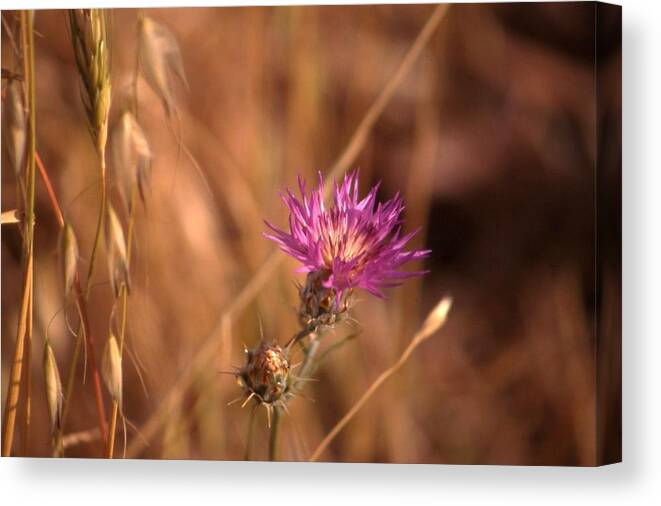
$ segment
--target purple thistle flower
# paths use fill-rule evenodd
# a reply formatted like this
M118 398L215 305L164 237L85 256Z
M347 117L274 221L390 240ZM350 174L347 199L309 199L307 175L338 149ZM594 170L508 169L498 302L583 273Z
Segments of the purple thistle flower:
M407 262L429 256L430 250L405 251L406 244L420 229L401 236L401 216L404 206L399 193L385 203L376 203L378 184L360 201L358 194L358 170L346 175L341 185L335 183L332 207L326 208L323 199L323 181L320 173L318 186L307 195L304 181L299 176L300 200L289 191L281 195L289 211L289 233L265 222L272 232L263 235L278 244L283 251L301 262L302 266L297 272L320 273L325 288L334 290L339 301L343 292L359 287L383 299L382 288L397 286L406 278L423 275L426 271L405 272L399 269Z

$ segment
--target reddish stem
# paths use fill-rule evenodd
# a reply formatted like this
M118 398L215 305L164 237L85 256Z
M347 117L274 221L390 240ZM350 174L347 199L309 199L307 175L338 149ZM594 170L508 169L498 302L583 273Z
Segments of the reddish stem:
M51 183L41 158L37 152L36 154L36 163L50 199L52 206L58 220L60 227L64 227L65 223L62 211L59 204L55 194Z
M106 416L102 393L101 383L96 361L94 350L94 342L89 321L87 305L81 286L79 273L76 271L74 282L76 300L85 336L88 352L89 362L93 380L92 384L94 392L101 436L101 439L104 445L107 438ZM53 210L57 218L60 227L64 227L65 223L62 211L47 172L39 154L36 152L36 161L39 172L50 199Z
M78 273L76 273L74 284L77 301L85 335L88 352L88 358L93 379L93 385L97 410L99 421L99 425L102 441L104 445L107 438L106 416L102 393L101 383L96 361L94 349L94 341L91 333L86 302L85 298L83 294Z

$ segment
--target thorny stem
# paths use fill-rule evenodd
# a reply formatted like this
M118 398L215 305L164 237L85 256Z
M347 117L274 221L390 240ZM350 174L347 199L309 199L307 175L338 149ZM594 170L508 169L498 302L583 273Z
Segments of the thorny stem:
M290 338L290 340L285 344L285 348L288 349L297 342L300 342L304 338L309 335L315 333L315 327L311 326L307 326Z
M312 333L309 344L304 347L304 357L303 364L301 365L300 376L305 379L312 366L314 358L318 350L319 346L319 337L316 333Z
M280 417L280 409L276 406L274 410L270 433L269 444L269 461L276 461L277 457L277 449L278 433Z
M21 16L21 29L23 45L24 72L28 87L27 100L29 115L28 120L27 173L28 189L26 206L25 261L25 269L22 300L17 333L15 352L10 371L8 392L5 407L5 422L2 446L2 456L7 456L11 454L22 373L23 360L25 353L29 351L31 336L27 337L28 344L26 348L26 335L31 334L32 324L31 320L32 314L31 308L33 299L33 262L34 249L33 245L35 217L34 209L35 191L35 165L34 156L36 145L35 110L34 53L33 11L22 11ZM27 416L26 423L30 422Z
M258 405L256 403L250 411L247 433L246 438L246 444L245 449L244 456L243 460L248 461L250 460L250 456L252 444L252 439L254 423L256 409Z
M314 372L320 363L333 352L340 348L349 341L355 338L361 332L354 332L340 339L334 343L328 346L316 359L313 365L309 370L310 374L314 374Z
M119 337L119 350L120 358L123 354L126 331L128 308L128 288L125 282L120 287L121 315L121 319ZM137 190L136 184L132 186L129 207L129 219L127 233L127 264L130 265L133 233L135 217L135 206ZM113 459L116 434L116 427L119 410L119 406L117 400L113 400L112 410L110 420L110 427L108 437L107 452L106 457Z
M299 342L303 348L304 356L303 362L301 366L300 375L301 378L306 378L308 372L311 368L313 363L314 357L319 347L319 339L314 329L307 327L290 339L290 343ZM274 407L274 414L271 426L269 442L269 461L275 461L277 457L277 444L279 427L280 413L280 408ZM306 335L311 335L309 345L304 345L301 340Z

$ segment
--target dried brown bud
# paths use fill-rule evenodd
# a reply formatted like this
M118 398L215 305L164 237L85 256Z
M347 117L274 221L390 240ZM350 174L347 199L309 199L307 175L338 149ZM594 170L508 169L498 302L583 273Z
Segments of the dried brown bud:
M283 400L288 389L290 367L286 351L277 344L263 341L253 350L246 350L246 365L239 372L237 376L239 383L244 389L249 398L256 397L261 403L273 404Z
M316 328L322 326L331 326L339 322L346 317L352 293L349 289L343 293L338 302L336 289L324 287L322 275L318 272L311 272L307 276L305 285L299 289L300 304L299 311L299 320L302 326L308 328Z

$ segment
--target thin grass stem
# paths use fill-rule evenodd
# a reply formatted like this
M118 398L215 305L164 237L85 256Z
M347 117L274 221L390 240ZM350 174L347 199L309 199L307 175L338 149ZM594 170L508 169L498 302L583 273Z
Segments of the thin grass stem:
M51 206L56 216L58 223L61 228L65 225L64 217L60 206L49 177L40 155L36 152L35 157L37 166L51 203Z
M33 287L30 292L26 335L25 340L24 359L24 375L25 395L23 417L23 425L21 451L22 455L29 456L29 437L31 422L31 402L32 380L32 369L31 365L33 326L33 302L34 304Z
M9 388L4 410L5 415L4 428L2 443L2 457L10 456L12 447L15 424L16 413L20 392L22 360L24 352L25 336L27 328L27 322L28 314L27 307L32 284L32 266L33 258L29 256L24 275L23 290L22 288L23 296L21 306L27 308L21 311L19 319L17 334L16 346L9 376Z
M26 154L27 180L26 217L24 239L25 243L24 254L24 261L25 267L21 307L14 355L10 371L8 392L5 407L5 419L2 446L2 456L10 456L12 448L17 411L22 379L23 359L30 346L31 338L26 336L31 333L32 325L31 319L32 315L31 307L33 299L34 233L35 213L34 209L35 193L35 162L34 158L36 145L35 106L36 98L35 85L33 11L22 11L21 16L21 29L23 49L24 73L28 88L27 95L28 119L28 142ZM29 425L29 415L25 420Z
M422 326L411 340L409 344L396 362L390 367L381 373L352 407L324 438L309 458L309 461L317 461L332 441L339 433L353 418L356 414L382 385L387 380L403 366L417 347L440 329L445 322L452 303L451 298L447 297L441 300L428 316Z
M63 449L62 440L65 423L67 419L69 407L69 401L75 377L75 369L74 365L77 364L80 352L80 347L82 343L80 335L81 326L86 336L91 336L91 329L89 323L89 317L85 298L81 288L80 277L78 270L75 275L74 285L75 289L76 303L80 318L81 324L79 327L71 361L72 365L67 378L66 391L70 393L65 396L65 401L63 405L62 420L60 429L54 440L54 456L60 455ZM60 227L64 227L65 222L61 206L58 200L49 177L45 165L37 152L35 155L36 164L50 200L53 211ZM95 396L97 403L100 396L100 381L98 385L94 384ZM98 429L101 431L101 424Z
M69 12L69 19L72 37L72 43L77 66L83 88L83 100L93 138L99 165L100 189L100 204L95 235L89 260L89 265L84 291L81 291L79 277L76 277L75 288L86 304L90 295L107 209L106 150L108 114L111 99L109 63L109 39L107 31L107 19L104 10L92 9L89 16L91 35L90 41L85 34L75 9ZM106 454L107 433L106 418L100 376L96 363L93 338L91 333L86 331L84 335L92 376L92 381L103 449ZM63 404L63 413L59 437L60 441L65 428L82 341L79 337L75 345L67 381ZM81 325L85 316L81 310Z
M119 348L120 358L123 354L126 331L128 312L128 288L125 282L121 286L119 295L121 306L121 314L119 338ZM133 185L130 198L129 207L129 219L127 231L127 262L130 266L134 225L135 219L135 204L137 197L137 186ZM107 449L106 457L112 459L114 455L117 419L119 414L119 405L117 401L113 400L112 410L110 418Z

